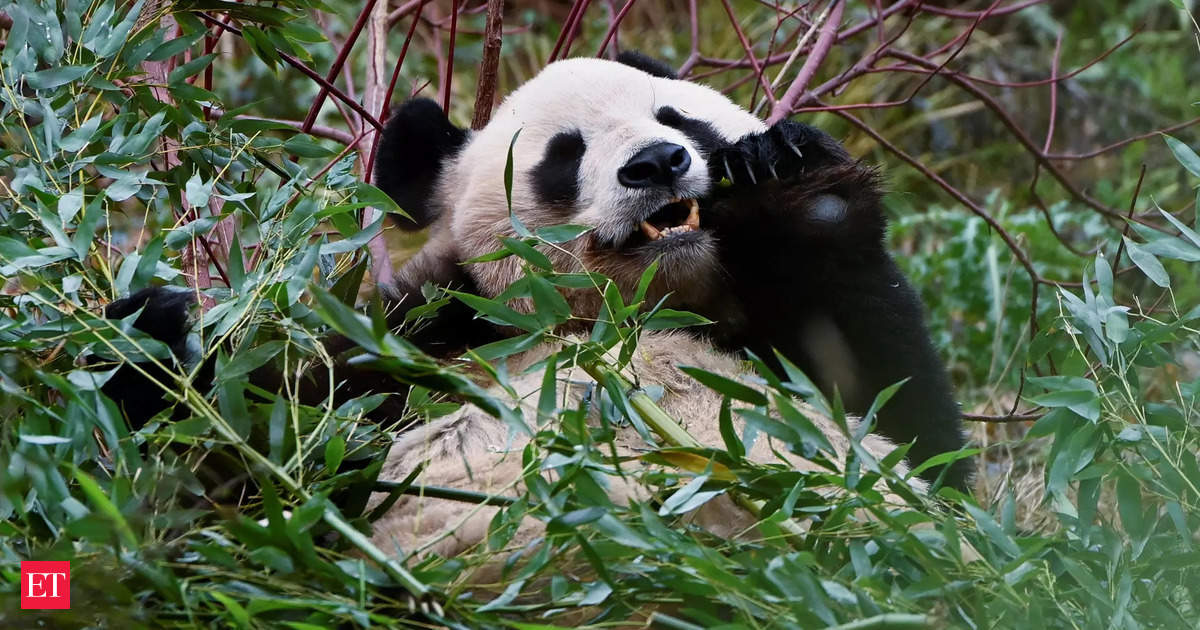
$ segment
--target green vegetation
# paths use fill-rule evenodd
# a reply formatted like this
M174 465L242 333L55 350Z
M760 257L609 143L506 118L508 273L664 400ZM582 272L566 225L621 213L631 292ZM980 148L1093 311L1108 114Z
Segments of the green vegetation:
M934 333L952 367L967 413L995 416L1028 411L1031 419L977 425L979 478L975 495L912 496L886 463L861 456L846 470L812 475L746 461L734 435L721 450L666 449L658 503L613 506L596 481L607 477L610 431L542 396L537 411L557 420L523 452L531 471L494 521L488 548L461 558L393 559L365 539L374 511L364 507L392 429L358 421L380 398L313 407L248 385L244 375L271 360L285 367L327 363L321 336L336 329L364 346L379 369L418 385L408 397L413 417L435 417L467 399L515 421L514 401L493 396L459 370L438 365L384 327L359 293L370 262L366 243L386 226L363 211L396 207L363 179L372 128L344 102L327 102L309 135L284 121L302 120L320 88L282 55L326 73L362 7L348 3L28 1L0 9L0 278L0 626L53 627L556 627L555 611L608 628L652 623L662 628L1195 627L1200 625L1200 219L1195 206L1200 169L1195 130L1188 127L1071 164L1067 176L1095 205L1055 181L983 103L948 80L933 79L907 106L854 112L866 125L975 201L995 227L841 115L824 111L811 120L845 138L853 153L881 164L890 182L894 249L928 302ZM1062 32L1061 69L1079 68L1141 26L1132 42L1060 86L1054 147L1076 153L1193 118L1197 101L1195 25L1170 3L1144 1L1031 8L982 21L950 69L1007 83L1044 79ZM99 319L100 305L154 283L193 287L205 306L193 343L218 365L214 391L198 391L187 369L163 388L178 395L183 419L164 417L134 432L99 389L121 357L170 362L165 349L121 320ZM539 370L578 364L599 375L621 369L603 351L632 352L638 330L695 320L614 295L602 277L547 272L535 247L570 235L561 230L509 242L507 252L528 262L526 279L504 297L529 297L539 316L514 317L502 302L478 298L473 307L524 330L522 336L477 352L478 368L545 337L566 315L546 286L596 286L608 306L589 340L572 340ZM756 414L760 429L819 460L823 447L788 408L795 395L839 414L792 373L709 385ZM571 6L550 3L544 15L517 3L508 10L498 92L502 94L544 64ZM635 7L620 37L679 65L689 57L687 6ZM445 75L448 6L431 7L406 56L395 100ZM761 539L722 541L678 517L723 492L759 502ZM40 613L19 610L20 561L72 560L72 610ZM471 119L485 20L473 6L460 20L449 99L456 121ZM502 549L525 516L546 522L547 533L490 593L464 589L467 572ZM888 102L907 97L922 75L880 71L853 81L829 103ZM734 1L732 7L757 55L789 50L770 6ZM986 86L1023 128L1047 128L1047 87ZM972 26L973 20L921 13L898 42L910 50L934 50ZM698 26L707 56L740 59L743 52L720 3L700 3ZM367 69L374 39L364 39L347 63L364 110L378 116L388 80ZM252 475L255 490L216 509L203 495L202 473L213 468ZM624 390L613 378L604 419L615 423L652 414L652 392ZM878 43L873 31L835 46L813 85L834 78ZM594 54L610 24L599 4L586 14L572 54ZM755 82L729 70L710 78L742 103L756 103ZM401 16L380 52L390 73L412 18ZM880 477L912 503L889 512L873 487ZM844 23L869 19L876 2L852 2ZM397 262L418 242L384 232ZM1039 279L1036 283L1001 234L1011 235ZM210 38L227 15L242 34ZM1095 207L1127 209L1137 221L1116 221ZM908 18L888 19L889 34ZM88 370L75 357L99 358Z

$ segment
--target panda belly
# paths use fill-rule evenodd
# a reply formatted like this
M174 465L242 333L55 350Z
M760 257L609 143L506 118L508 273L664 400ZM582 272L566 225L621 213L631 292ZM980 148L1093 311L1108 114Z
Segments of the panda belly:
M403 481L417 466L425 465L414 483L508 497L522 495L523 475L522 452L530 439L511 435L505 423L469 404L453 413L401 434L390 450L379 479L387 481ZM748 371L737 357L714 350L708 343L679 332L649 332L642 335L629 368L641 384L663 387L658 405L703 445L723 448L717 419L723 397L675 368L683 363L735 379ZM462 556L486 541L489 526L499 507L406 494L374 523L373 543L401 558L434 554L444 557ZM609 497L616 506L651 499L655 489L640 483L641 472L651 470L635 458L651 449L632 426L620 426L614 442L618 456L631 460L622 464L624 475L607 477ZM755 518L723 494L685 517L716 535L730 539L754 531ZM536 401L543 376L537 371L523 375L522 370L558 349L549 344L510 359L509 374L521 374L509 383L523 401ZM760 435L746 455L753 461L784 463L798 470L816 471L824 469ZM594 383L581 369L559 374L557 399L562 407L578 405ZM815 411L808 415L834 446L840 461L849 449L848 438L833 423ZM520 549L544 533L542 522L527 517L507 546L512 550ZM871 433L861 443L876 458L885 457L895 446L885 439ZM533 428L538 414L524 403L526 422ZM881 484L879 488L893 502L902 502ZM924 483L914 479L914 488L924 491ZM743 426L735 413L735 426L740 434ZM491 394L501 397L506 396L498 386ZM482 575L476 575L477 584L489 581ZM590 421L599 422L598 413L592 412ZM908 470L901 464L896 471L904 475ZM780 462L778 453L784 453L785 462Z

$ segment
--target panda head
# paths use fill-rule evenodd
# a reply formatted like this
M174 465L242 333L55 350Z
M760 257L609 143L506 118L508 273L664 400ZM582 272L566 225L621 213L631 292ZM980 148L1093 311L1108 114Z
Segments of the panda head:
M703 298L718 270L714 234L704 225L705 201L715 186L710 153L747 135L766 131L766 124L711 88L674 78L669 69L643 56L626 54L619 61L579 58L552 63L504 99L486 128L471 133L454 127L432 100L410 100L389 119L376 163L375 180L414 220L408 228L434 225L429 247L453 247L459 262L499 249L498 236L513 235L505 189L505 173L510 144L512 148L512 210L529 229L570 223L591 226L591 232L548 253L559 271L592 270L610 276L623 291L631 291L646 268L656 259L660 263L651 294L680 296L684 303ZM513 258L467 266L479 292L494 297L521 275L520 260Z

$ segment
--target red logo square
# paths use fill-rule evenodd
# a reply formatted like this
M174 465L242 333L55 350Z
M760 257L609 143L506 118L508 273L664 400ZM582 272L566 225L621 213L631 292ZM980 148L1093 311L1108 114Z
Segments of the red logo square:
M21 561L21 609L70 609L70 561Z

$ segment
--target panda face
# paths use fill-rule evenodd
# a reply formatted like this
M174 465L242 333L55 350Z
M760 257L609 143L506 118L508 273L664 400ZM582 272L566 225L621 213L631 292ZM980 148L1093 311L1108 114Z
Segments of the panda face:
M764 123L712 89L693 83L657 76L617 62L595 59L572 59L554 63L507 97L487 127L471 136L441 175L439 190L454 238L465 259L495 250L497 234L511 234L503 181L510 143L513 157L512 210L529 229L566 223L590 225L593 231L556 253L565 271L580 266L610 275L624 289L633 288L645 267L658 259L657 292L697 291L703 274L716 273L715 241L704 223L705 198L714 186L708 156L713 149L766 129ZM497 293L518 276L519 267L489 264L475 266L472 272L484 293Z

